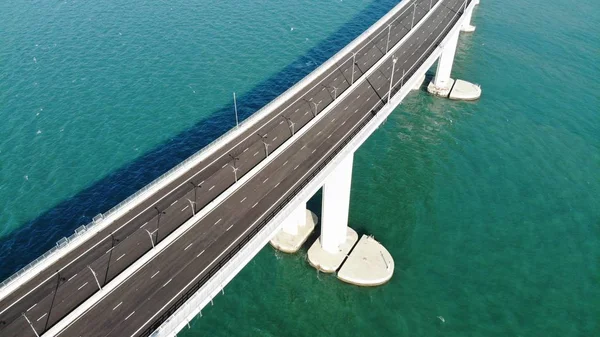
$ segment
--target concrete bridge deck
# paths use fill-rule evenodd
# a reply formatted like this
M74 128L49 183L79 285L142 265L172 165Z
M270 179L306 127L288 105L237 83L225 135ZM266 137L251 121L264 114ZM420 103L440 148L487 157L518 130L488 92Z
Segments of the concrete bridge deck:
M30 325L41 335L145 254L198 212L217 199L226 190L231 191L187 230L163 248L151 259L70 324L50 331L50 335L120 336L148 335L212 275L298 191L387 101L392 66L391 53L387 54L426 14L435 1L415 1L413 18L412 2L396 17L390 18L389 41L387 25L372 34L373 40L365 40L332 69L319 76L279 107L186 173L134 208L0 301L0 333L4 336L36 336ZM393 54L397 59L394 75L395 91L411 75L456 22L465 6L465 0L444 0ZM255 173L248 174L262 162L263 166ZM352 64L355 51L357 64Z

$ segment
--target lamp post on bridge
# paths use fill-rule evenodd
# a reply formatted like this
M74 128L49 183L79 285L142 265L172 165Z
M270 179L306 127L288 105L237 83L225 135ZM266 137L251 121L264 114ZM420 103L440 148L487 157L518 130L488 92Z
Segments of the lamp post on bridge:
M351 85L353 85L354 79L355 68L356 60L356 54L357 53L353 52L352 70L351 77Z
M153 235L158 229L152 232L151 232L147 229L144 230L148 233L148 234L150 238L152 246L152 248L155 248L155 244L154 242Z
M261 139L261 140L263 143L265 150L265 158L267 158L269 153L268 150L268 146L270 146L271 145L264 140L267 138L267 135L260 135L258 132L257 134Z
M87 267L88 267L92 274L99 288L99 290L102 290L102 288L100 284L96 274L89 264Z
M413 5L413 13L412 17L411 30L413 29L414 25L415 16L416 12L416 2L414 2Z
M318 106L320 103L310 102L314 105L315 109L314 112L314 117L316 117L318 112Z
M292 136L294 136L295 132L295 128L294 130L295 124L290 118L283 115L281 116L287 121L289 128L290 126Z
M58 277L57 282L49 309L44 327L44 332L47 328L48 324L52 311L57 292L59 287L61 283L67 281L66 278L60 276L60 272L61 271L57 270L57 275ZM112 250L111 248L111 252L112 254ZM108 271L108 266L107 269Z
M192 215L195 216L195 206L196 202L191 200L188 198L185 199L189 202L189 203L192 210Z
M237 172L239 169L238 167L237 169L237 164L236 164L239 159L238 157L235 157L230 154L229 155L232 159L233 164L230 164L233 170L235 182L237 182L238 181Z
M389 49L390 36L391 30L391 24L389 24L388 27L388 33L386 46L386 50L385 54L387 54Z
M193 186L194 196L194 201L193 201L188 198L186 198L190 204L191 209L192 207L192 215L195 216L196 212L195 208L196 204L197 204L195 200L196 198L196 189L201 186L196 185L193 181L188 182Z
M334 101L337 97L337 92L339 88L338 88L334 86L330 87L333 88L334 92L334 96L333 99Z
M163 215L167 213L158 209L158 205L153 208L157 211L157 226L156 230L152 232L153 234L156 233L156 244L158 244L159 237L158 232L159 231L161 215ZM153 243L153 249L154 247L154 241Z
M401 88L402 88L404 84L403 83L403 82L405 78L405 69L403 69L403 72L401 80Z
M35 337L40 337L39 335L30 321L25 314L26 313L22 313L22 315L25 319L32 329L34 333L37 336Z
M393 84L393 79L395 70L395 66L397 62L398 59L395 56L393 59L392 73L390 78L390 82L388 94L388 104L390 103L392 86Z
M114 233L113 231L111 234L111 247L108 260L105 276L105 284L107 283L110 264L112 258L112 254L114 250L115 244L115 242L119 243L119 240L115 238Z
M234 108L236 123L236 127L239 128L239 122L237 108L237 104L235 91L234 93L233 91Z

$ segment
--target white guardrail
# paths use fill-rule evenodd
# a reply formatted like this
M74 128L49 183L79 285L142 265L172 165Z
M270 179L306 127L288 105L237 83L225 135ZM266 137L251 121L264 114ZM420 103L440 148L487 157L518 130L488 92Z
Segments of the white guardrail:
M107 226L124 213L130 210L161 188L178 178L192 167L224 145L231 141L294 96L309 83L326 72L337 62L345 60L344 56L357 46L376 30L382 27L387 20L398 13L408 2L403 2L395 7L377 22L349 44L316 69L272 101L240 123L238 127L231 129L194 154L106 212L95 216L91 223L78 227L70 237L60 239L54 247L0 283L0 299L31 278L64 255L78 246Z
M220 292L224 293L224 288L268 242L275 234L285 219L298 207L303 204L319 190L328 176L346 156L353 154L388 117L391 113L412 90L418 82L432 66L442 53L442 47L453 34L459 34L463 22L464 15L456 23L447 35L412 76L405 81L401 78L393 86L403 83L400 89L382 109L367 124L302 190L255 236L232 258L205 284L156 330L150 336L155 337L173 337L194 319L209 302ZM467 10L472 10L480 1L472 0Z

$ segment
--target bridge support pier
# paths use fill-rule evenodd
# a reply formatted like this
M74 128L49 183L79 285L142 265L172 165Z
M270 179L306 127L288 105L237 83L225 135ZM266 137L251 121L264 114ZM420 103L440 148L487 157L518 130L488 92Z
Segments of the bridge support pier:
M476 28L475 26L471 25L472 14L473 12L473 8L472 8L466 12L464 22L461 28L461 32L474 32Z
M306 222L306 215L305 217L306 209L306 205L304 204L297 208L296 208L284 223L282 227L283 231L291 235L298 235L298 227L303 226Z
M452 88L454 85L455 80L450 77L458 41L459 33L454 33L444 45L441 55L438 61L436 73L434 79L428 86L428 92L434 95L442 97L448 97Z
M433 81L427 87L428 92L435 96L446 97L455 100L477 100L481 95L481 90L480 86L463 80L455 80L450 77L459 37L459 32L454 32L448 39L442 47L442 52L439 58L437 66L436 74ZM465 32L473 32L476 28L470 24L474 7L471 6L465 13L460 31Z
M452 70L452 66L454 62L454 56L456 53L456 47L458 44L458 39L459 33L457 32L451 36L443 47L442 54L438 62L437 70L433 79L427 87L427 91L432 95L449 98L453 100L466 101L473 101L481 97L481 86L462 80L455 80L450 77Z
M270 244L275 248L286 253L296 253L307 239L313 231L318 219L316 215L306 208L306 204L302 204L293 211L284 222L281 228L270 241Z
M310 264L317 269L326 273L334 273L338 271L337 277L344 282L361 286L375 286L387 282L392 276L394 268L394 261L388 251L372 237L363 235L362 239L358 242L358 235L354 230L348 227L353 158L353 154L342 160L329 176L325 180L323 187L322 204L322 221L320 238L313 243L308 252L308 259Z
M352 173L353 155L348 155L334 170L325 181L322 191L322 207L321 234L318 240L313 243L308 252L308 260L311 265L322 272L333 273L339 268L349 252L358 240L358 236L355 231L348 227L348 214L349 210Z
M353 155L344 159L327 179L323 185L322 202L322 222L320 239L323 250L332 253L338 252L339 246L346 242L346 236L348 229L348 221L350 201L350 195L352 175Z

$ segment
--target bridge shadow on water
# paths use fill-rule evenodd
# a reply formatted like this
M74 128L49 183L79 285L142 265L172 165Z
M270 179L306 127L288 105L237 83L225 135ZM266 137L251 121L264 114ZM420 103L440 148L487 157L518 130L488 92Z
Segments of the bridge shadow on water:
M214 111L210 117L201 121L130 163L98 181L71 198L61 202L0 240L0 280L4 280L15 272L53 247L57 241L66 236L70 236L77 227L88 224L96 214L105 212L208 144L234 126L231 116L233 106L229 105ZM335 32L273 76L258 84L244 96L238 98L238 110L240 119L244 119L274 99L340 50L399 2L391 0L375 0Z

